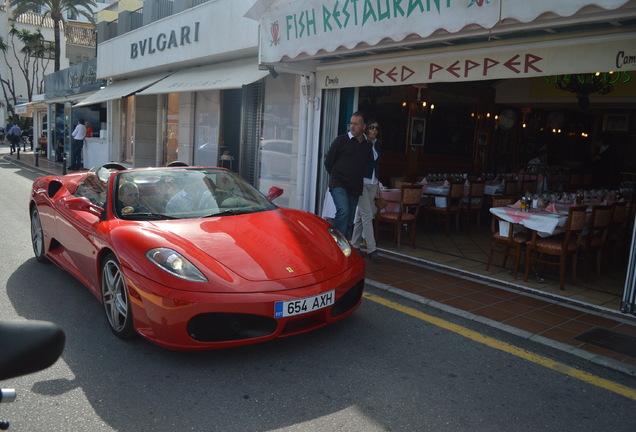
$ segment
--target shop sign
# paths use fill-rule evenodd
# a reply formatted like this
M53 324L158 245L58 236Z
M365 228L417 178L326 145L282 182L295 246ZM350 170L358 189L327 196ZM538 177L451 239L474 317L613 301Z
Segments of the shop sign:
M478 81L483 80L538 77L575 73L589 73L614 70L636 70L636 52L630 47L633 43L629 35L620 35L611 40L593 42L587 37L558 46L538 45L534 48L520 49L513 48L507 51L493 49L485 50L464 51L453 54L443 53L406 57L354 64L318 67L317 82L321 88L337 88L367 86L391 86L438 82Z
M372 46L384 39L389 38L395 41L400 41L411 35L426 37L440 28L452 33L457 32L469 25L478 25L484 28L490 28L498 22L500 14L500 0L299 0L270 8L260 20L260 45L262 62L275 62L286 56L292 58L303 52L313 56L320 50L332 52L341 47L352 48L362 42Z
M176 30L174 29L168 32L160 32L154 37L148 37L141 40L130 43L130 59L134 59L166 50L176 49L182 46L191 44L199 41L199 22L195 22L193 26L188 25L182 26Z

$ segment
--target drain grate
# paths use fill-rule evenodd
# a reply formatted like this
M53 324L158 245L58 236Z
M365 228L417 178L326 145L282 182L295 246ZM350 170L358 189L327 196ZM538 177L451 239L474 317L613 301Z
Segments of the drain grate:
M611 350L620 353L634 357L636 357L636 337L602 328L594 328L575 337L575 339Z

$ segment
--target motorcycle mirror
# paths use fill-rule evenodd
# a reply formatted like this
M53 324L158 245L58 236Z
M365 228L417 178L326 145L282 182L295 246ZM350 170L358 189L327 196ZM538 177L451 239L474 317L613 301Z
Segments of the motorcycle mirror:
M65 334L59 326L50 322L29 320L31 321L0 321L0 381L36 372L47 368L55 363L62 353L65 343Z

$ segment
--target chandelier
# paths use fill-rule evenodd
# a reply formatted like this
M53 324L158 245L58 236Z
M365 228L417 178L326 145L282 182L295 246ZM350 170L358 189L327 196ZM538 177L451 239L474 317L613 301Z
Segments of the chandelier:
M581 109L587 109L589 106L589 95L596 93L603 95L610 93L613 89L613 85L607 82L603 75L596 73L562 75L556 78L555 85L558 89L571 92L576 94L578 100L578 104Z

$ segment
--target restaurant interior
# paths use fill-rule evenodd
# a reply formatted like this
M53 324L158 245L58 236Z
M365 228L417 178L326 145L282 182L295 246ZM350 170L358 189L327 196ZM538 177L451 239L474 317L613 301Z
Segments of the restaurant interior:
M388 252L433 263L535 290L551 293L618 310L624 290L635 206L636 166L636 89L628 73L607 72L524 79L454 83L439 83L392 87L367 87L359 89L359 109L380 124L381 156L379 179L385 191L383 195L395 201L379 213L400 212L401 186L411 184L424 185L420 206L404 206L402 213L417 213L415 224L399 223L401 246L397 244L396 231L376 232L379 248ZM491 209L502 197L511 199L508 205L514 233L522 235L518 273L514 278L515 248L503 267L503 256L495 254L489 266L494 234L504 237L498 226L507 222L493 219ZM566 252L565 264L561 263L562 256L540 248L551 241L559 248L567 234L575 243L580 236L576 258ZM586 206L586 225L581 232L569 228L572 217L568 210L578 204ZM455 182L464 183L464 192L454 205L448 188L426 195L435 186L448 186ZM560 216L559 225L543 233L534 225L550 209L554 211L552 223ZM601 208L592 215L592 208L607 206L608 227L591 226L590 219L601 220ZM434 195L441 193L449 203L448 210L439 211ZM473 192L471 184L485 183L486 192ZM584 244L587 237L603 243L602 248ZM527 199L528 209L515 208L522 204ZM573 262L578 264L574 281ZM549 265L539 262L548 257ZM527 282L525 272L529 268Z

